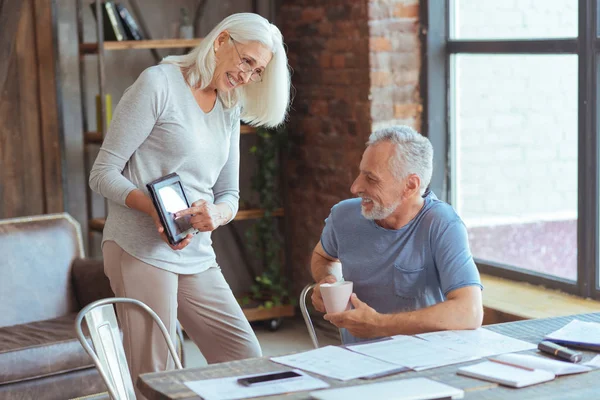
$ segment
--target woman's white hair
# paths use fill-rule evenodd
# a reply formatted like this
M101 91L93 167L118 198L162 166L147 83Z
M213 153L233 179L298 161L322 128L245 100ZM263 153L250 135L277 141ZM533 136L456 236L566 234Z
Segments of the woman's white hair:
M376 131L371 134L367 143L367 147L380 142L388 141L396 144L396 157L390 158L390 167L393 174L400 180L404 179L411 174L415 174L420 177L421 184L420 193L424 194L431 180L433 168L433 148L428 138L423 136L409 126L400 125L384 128Z
M227 31L233 39L242 44L254 41L259 42L270 50L273 56L262 75L262 82L252 83L233 90L228 94L219 93L220 100L228 107L242 106L241 118L244 122L256 126L274 127L280 124L285 120L290 101L290 73L282 35L278 28L260 15L251 13L237 13L227 17L208 33L198 46L186 55L166 57L162 62L178 65L184 72L187 82L191 87L204 89L212 80L216 64L216 59L213 46L220 33Z

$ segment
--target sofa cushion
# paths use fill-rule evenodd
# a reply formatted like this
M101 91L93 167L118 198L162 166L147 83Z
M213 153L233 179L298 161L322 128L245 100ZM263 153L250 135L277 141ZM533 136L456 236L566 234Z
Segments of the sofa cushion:
M0 399L5 400L64 400L68 399L87 400L111 400L106 393L107 389L96 369L89 368L68 373L49 376L43 378L12 383L4 385L0 384Z
M72 289L71 274L71 263L77 257L84 257L79 226L75 220L66 214L50 215L9 219L0 221L0 253L2 257L0 264L0 327L4 327L51 319L75 312L79 309Z
M76 338L74 327L75 314L70 314L65 316L49 320L0 328L0 385L8 383L38 378L88 368L94 367L93 362Z
M104 273L103 260L76 258L72 264L72 278L74 291L79 307L82 308L96 300L107 298L114 297L109 280Z

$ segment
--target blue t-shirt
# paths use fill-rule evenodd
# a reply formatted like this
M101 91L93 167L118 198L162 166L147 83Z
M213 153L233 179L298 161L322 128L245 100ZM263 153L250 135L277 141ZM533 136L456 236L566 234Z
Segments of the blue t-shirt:
M425 195L423 208L408 224L397 230L385 229L362 216L360 198L342 201L332 208L321 237L321 244L327 254L341 261L344 280L353 281L354 292L359 299L380 313L388 314L425 308L444 301L448 293L459 288L475 285L481 287L480 277L469 248L466 227L450 205L437 199L434 193L430 192ZM342 339L345 344L361 341L342 328Z

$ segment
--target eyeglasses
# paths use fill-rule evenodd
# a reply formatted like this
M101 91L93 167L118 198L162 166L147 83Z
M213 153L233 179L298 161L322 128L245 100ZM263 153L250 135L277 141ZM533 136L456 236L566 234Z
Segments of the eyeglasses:
M253 67L251 66L246 58L242 58L236 45L236 41L232 38L231 39L235 49L241 61L238 65L238 68L244 73L251 73L250 78L251 82L262 82L262 73L253 70Z

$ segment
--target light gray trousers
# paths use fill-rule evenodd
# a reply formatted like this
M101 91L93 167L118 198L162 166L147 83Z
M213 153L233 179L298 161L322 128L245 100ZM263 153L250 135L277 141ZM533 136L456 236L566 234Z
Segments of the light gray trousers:
M175 343L177 318L209 363L223 362L261 356L260 345L250 325L237 302L219 267L216 265L203 272L189 275L179 274L163 270L145 263L127 253L113 241L108 241L103 244L104 270L110 281L111 287L116 296L132 298L142 301L156 312L165 325ZM117 313L123 332L123 342L126 356L132 378L135 385L139 374L173 369L174 365L162 334L149 315L135 306L120 304L117 308ZM137 400L145 399L136 388Z

